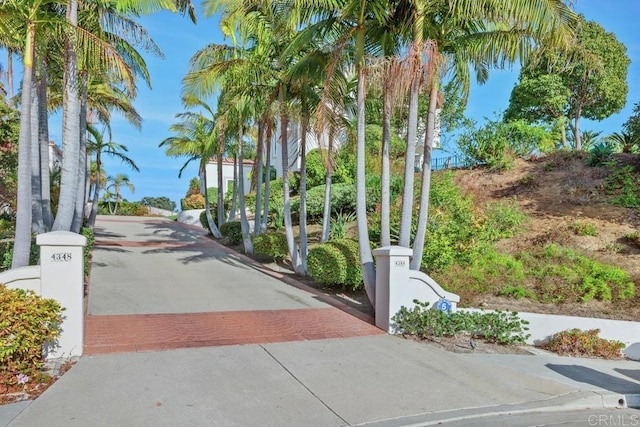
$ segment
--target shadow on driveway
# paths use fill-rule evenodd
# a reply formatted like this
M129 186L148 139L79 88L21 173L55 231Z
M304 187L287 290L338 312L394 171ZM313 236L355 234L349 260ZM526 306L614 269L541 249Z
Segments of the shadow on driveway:
M615 393L628 394L640 394L640 384L626 380L622 378L616 377L585 366L574 365L545 364L548 368L566 377L579 382L590 384Z

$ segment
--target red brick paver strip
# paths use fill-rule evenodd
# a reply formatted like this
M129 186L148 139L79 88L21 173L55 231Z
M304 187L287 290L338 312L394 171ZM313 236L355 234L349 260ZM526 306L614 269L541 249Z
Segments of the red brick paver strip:
M363 336L385 334L381 330L336 308L325 308L278 310L240 311L197 313L86 316L84 354L91 355L111 353L167 350L181 348L245 344L254 344Z

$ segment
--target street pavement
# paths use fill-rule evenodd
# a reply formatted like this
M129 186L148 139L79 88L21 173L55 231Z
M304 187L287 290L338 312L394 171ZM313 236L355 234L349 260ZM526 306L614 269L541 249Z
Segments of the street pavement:
M0 426L377 426L381 427L433 425L487 426L562 425L640 425L640 379L640 365L633 361L607 361L561 357L545 353L535 355L453 354L426 344L384 334L371 325L366 315L352 316L353 310L221 246L206 237L202 230L157 218L121 218L99 217L89 290L85 334L85 355L37 400L0 407Z

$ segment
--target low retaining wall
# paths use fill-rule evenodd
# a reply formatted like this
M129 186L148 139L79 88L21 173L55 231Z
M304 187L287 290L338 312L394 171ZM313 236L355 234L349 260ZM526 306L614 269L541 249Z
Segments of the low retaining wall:
M626 346L623 352L626 357L635 360L640 360L640 322L627 321L595 318L588 318L572 316L518 312L520 318L529 322L529 331L530 336L527 342L528 344L537 345L545 342L554 334L563 331L573 329L587 330L600 329L599 337L611 340L615 340L623 342ZM489 310L467 309L459 309L459 311L491 311Z
M178 212L177 217L178 222L202 227L202 223L201 223L199 218L201 213L204 212L204 209L196 209L192 210L186 210Z
M407 248L395 246L375 249L376 262L375 323L380 328L390 333L395 333L397 328L392 319L402 306L409 308L414 307L414 300L430 303L446 311L455 311L460 298L456 295L446 292L432 279L423 273L409 270L409 261L413 251ZM536 345L545 342L553 335L559 332L572 329L588 330L599 329L601 338L623 342L627 346L623 352L627 358L640 361L640 322L622 321L617 320L519 312L520 318L529 322L529 335L528 344ZM461 311L492 311L475 309L457 309Z

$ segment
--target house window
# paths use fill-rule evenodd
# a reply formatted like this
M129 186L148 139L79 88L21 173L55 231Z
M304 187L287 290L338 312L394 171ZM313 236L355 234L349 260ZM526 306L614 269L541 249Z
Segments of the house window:
M226 188L225 193L229 191L233 191L234 184L235 180L231 179L227 179L226 182Z
M277 158L277 150L278 144L274 141L272 141L271 146L272 152L271 157L273 158Z

